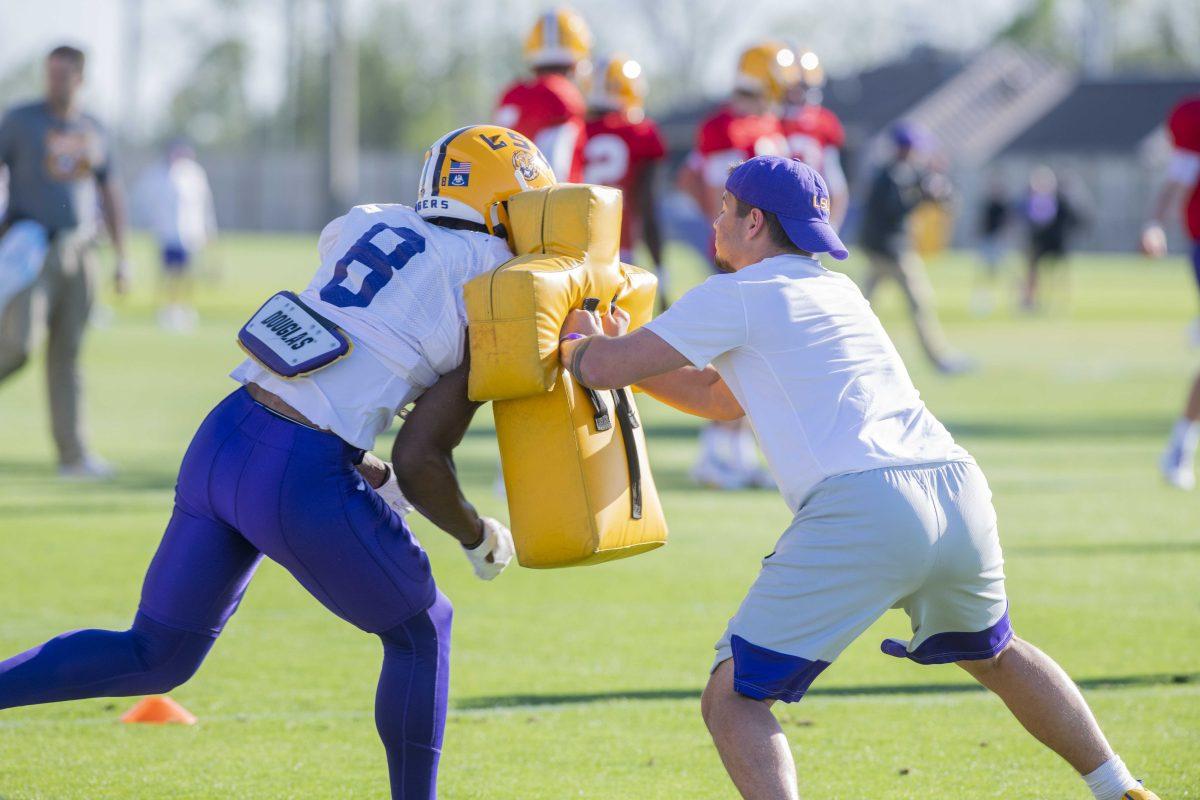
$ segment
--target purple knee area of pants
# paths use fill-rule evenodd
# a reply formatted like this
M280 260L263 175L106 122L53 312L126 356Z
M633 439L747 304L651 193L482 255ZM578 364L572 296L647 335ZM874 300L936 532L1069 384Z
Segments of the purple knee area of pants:
M886 641L882 651L888 654L907 658L923 665L941 664L972 660L981 660L994 657L1006 647L1014 635L1007 609L995 624L980 632L945 632L931 636L915 649L906 653L890 652Z
M811 660L779 652L753 644L739 636L735 635L730 638L734 664L734 689L741 694L756 700L772 699L788 702L799 701L819 674L828 667L830 662Z

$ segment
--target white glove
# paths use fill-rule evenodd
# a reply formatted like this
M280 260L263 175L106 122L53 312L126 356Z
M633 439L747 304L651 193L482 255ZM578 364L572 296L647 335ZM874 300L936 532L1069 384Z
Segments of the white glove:
M503 525L493 518L483 517L483 541L473 549L463 548L465 554L471 563L477 577L483 580L492 580L502 572L511 560L515 552L511 532Z
M394 510L399 514L402 519L415 509L406 499L399 486L392 468L388 464L388 475L384 482L376 491L383 500Z

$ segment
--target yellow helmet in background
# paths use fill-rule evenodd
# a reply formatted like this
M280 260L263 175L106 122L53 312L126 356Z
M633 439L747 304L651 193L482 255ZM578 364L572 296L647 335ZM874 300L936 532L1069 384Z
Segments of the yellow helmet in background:
M560 7L540 15L524 43L524 57L527 64L532 67L573 66L588 59L592 42L590 30L581 15L568 7Z
M415 208L419 215L427 219L446 217L484 225L489 233L507 238L512 245L506 202L513 195L522 191L547 187L557 183L551 167L535 144L526 137L510 129L495 125L476 125L456 129L439 138L426 152Z
M764 96L777 103L783 99L788 88L799 80L801 73L796 54L785 42L770 40L755 45L745 50L739 59L735 86L737 90Z
M620 110L628 112L640 112L643 107L646 91L642 67L638 62L620 53L616 53L597 60L592 71L585 79L585 92L589 107L604 110Z

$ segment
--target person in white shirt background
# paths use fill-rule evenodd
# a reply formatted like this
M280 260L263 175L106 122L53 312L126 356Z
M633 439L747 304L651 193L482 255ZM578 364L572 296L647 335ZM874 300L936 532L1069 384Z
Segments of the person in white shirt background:
M812 254L848 255L829 222L829 193L819 174L797 160L760 155L731 170L714 228L717 265L723 271L688 292L660 316L627 336L628 316L617 307L604 317L572 310L563 327L559 356L577 383L599 389L634 385L680 410L713 420L748 417L793 518L721 639L700 707L723 762L743 798L798 800L796 769L786 737L770 709L775 701L798 702L821 671L890 607L904 608L912 621L913 639L884 641L883 652L924 664L956 663L1002 699L1027 730L1076 768L1098 800L1153 800L1110 747L1077 687L1052 659L1012 633L995 513L987 481L977 464L924 405L898 353L858 288L846 275L825 269Z
M198 321L193 301L194 282L193 268L202 251L217 238L217 223L214 203L206 172L196 159L194 151L185 140L173 140L166 148L163 159L153 166L139 181L136 197L160 250L162 270L162 306L159 313L160 326L180 333L192 330Z

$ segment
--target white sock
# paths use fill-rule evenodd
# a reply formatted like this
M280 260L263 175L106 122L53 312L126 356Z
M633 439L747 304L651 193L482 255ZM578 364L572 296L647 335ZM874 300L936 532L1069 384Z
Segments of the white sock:
M1200 422L1181 417L1176 423L1172 435L1172 440L1179 444L1185 455L1190 455L1194 453L1200 440Z
M1082 777L1097 800L1122 800L1123 795L1130 789L1140 788L1140 783L1135 780L1119 756L1114 755L1109 760L1092 772Z

